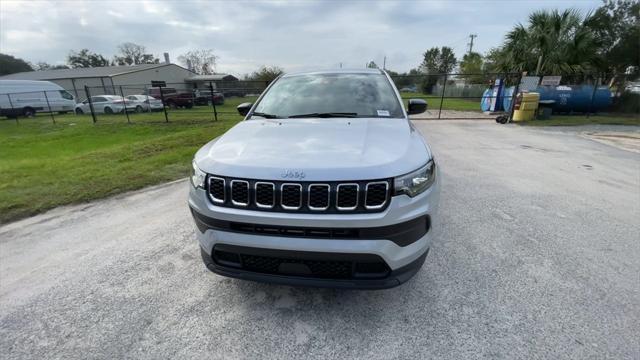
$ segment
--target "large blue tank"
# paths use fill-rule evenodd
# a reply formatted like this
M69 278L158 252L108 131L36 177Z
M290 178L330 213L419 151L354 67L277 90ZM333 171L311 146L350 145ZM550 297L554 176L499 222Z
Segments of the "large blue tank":
M538 86L536 90L540 95L540 100L552 100L556 102L552 110L557 113L570 112L580 112L585 113L589 111L596 112L606 110L612 103L611 92L606 86L598 86L594 94L594 87L591 85L560 85L558 86ZM511 107L512 95L515 88L511 87L505 89L503 100L503 107L507 112ZM591 98L593 94L593 101L591 104Z

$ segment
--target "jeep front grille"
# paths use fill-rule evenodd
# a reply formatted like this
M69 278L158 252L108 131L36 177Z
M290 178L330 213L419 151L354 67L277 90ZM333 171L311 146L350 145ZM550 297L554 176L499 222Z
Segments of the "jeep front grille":
M264 211L325 213L341 213L348 212L352 213L375 212L383 211L387 206L390 200L392 179L382 180L337 182L288 182L230 178L210 175L207 180L209 197L214 204L219 206L243 208Z

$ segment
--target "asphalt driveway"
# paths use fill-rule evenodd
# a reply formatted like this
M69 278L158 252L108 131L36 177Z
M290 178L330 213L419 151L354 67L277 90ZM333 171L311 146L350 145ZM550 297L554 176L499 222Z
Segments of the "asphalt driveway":
M475 358L640 359L640 155L582 137L577 129L534 129L485 121L417 121L417 126L433 145L443 181L438 237L423 268L412 280L398 288L380 291L344 291L267 285L223 278L208 272L201 263L186 200L188 182L181 181L85 205L68 207L0 227L0 358L26 358L261 358L435 358L470 359Z

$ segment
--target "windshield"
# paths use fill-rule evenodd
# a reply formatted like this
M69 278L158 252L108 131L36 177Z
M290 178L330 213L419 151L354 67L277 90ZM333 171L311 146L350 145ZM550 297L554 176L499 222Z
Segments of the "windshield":
M390 83L383 74L308 74L280 78L268 91L259 102L254 110L255 116L272 117L283 118L311 115L339 117L343 114L353 117L382 117L399 118L403 117L402 108Z

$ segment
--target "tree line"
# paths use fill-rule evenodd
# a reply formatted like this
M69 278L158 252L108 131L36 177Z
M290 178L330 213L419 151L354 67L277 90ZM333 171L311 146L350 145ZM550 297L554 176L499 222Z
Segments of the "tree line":
M424 75L450 73L455 70L472 83L483 83L488 77L482 74L499 73L526 72L537 75L568 75L597 74L608 75L609 83L613 85L625 77L636 78L640 73L640 2L633 0L604 0L602 6L593 12L582 15L579 11L572 9L562 11L554 10L544 10L531 13L526 24L518 24L506 34L504 41L501 45L490 50L485 55L475 52L468 52L459 62L450 46L433 47L425 52L420 66L405 73L400 74L391 71L392 75ZM430 89L438 80L437 76L426 77L422 85L426 89ZM399 78L395 81L400 86L416 83L410 77Z
M20 72L80 68L86 68L112 66L127 66L143 64L160 64L160 59L152 54L148 53L145 46L129 42L119 45L117 54L110 60L101 54L92 52L88 49L82 49L78 51L71 50L66 59L66 65L53 65L43 62L30 63L21 59L5 54L0 54L0 76ZM178 57L178 61L198 74L210 75L215 73L218 57L212 49L199 49L186 52ZM271 81L284 72L282 68L275 66L262 66L257 70L244 76L244 80L265 81Z

